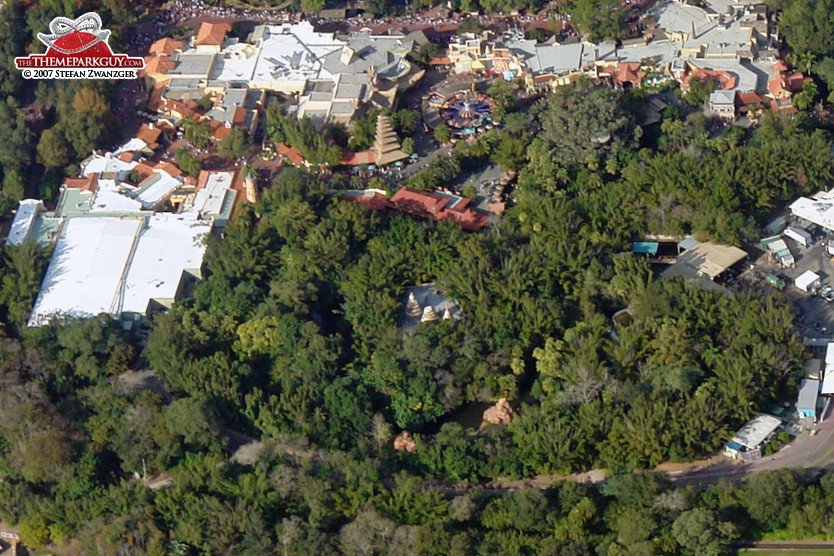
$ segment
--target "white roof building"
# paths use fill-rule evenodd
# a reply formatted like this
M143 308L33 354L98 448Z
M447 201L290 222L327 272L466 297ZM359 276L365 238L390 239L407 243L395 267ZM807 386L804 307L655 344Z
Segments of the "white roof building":
M50 318L63 316L87 318L103 313L117 314L119 295L134 246L144 223L142 218L94 217L69 219L57 243L28 324L33 327L47 324Z
M813 223L830 230L834 230L834 198L831 198L830 193L827 193L814 200L803 196L793 202L790 206L791 213L795 216Z
M95 153L81 164L81 176L85 177L95 172L100 176L107 174L116 174L121 179L125 179L133 169L138 165L138 161L126 161L122 160L117 156L109 152L105 154Z
M142 203L130 197L136 188L123 182L119 182L111 179L99 179L97 182L97 189L94 193L90 206L90 212L98 213L105 212L138 211L142 209Z
M141 202L143 208L148 209L152 208L166 198L172 192L182 185L182 181L176 177L174 177L164 170L159 168L154 168L154 175L138 189L136 198Z
M546 73L563 74L582 70L586 66L593 64L596 58L596 50L591 43L547 44L537 44L535 40L521 39L506 44L510 51L522 57L528 70L535 75Z
M178 294L183 273L188 272L198 278L205 247L204 237L211 231L211 222L198 220L187 215L156 214L148 216L94 216L69 218L59 238L28 324L40 327L56 317L90 318L104 312L118 318L124 313L147 314L152 300L164 307L169 307Z
M204 188L198 189L188 206L183 207L183 213L187 212L204 217L220 215L223 205L228 195L236 195L235 191L231 189L234 176L233 172L209 172L207 176Z
M796 408L799 412L809 416L814 416L816 411L820 382L814 379L801 379Z
M820 394L826 395L830 395L834 394L834 364L830 365L826 364L826 365L823 377L822 385L820 389Z
M735 90L727 91L729 90L716 90L710 94L709 99L709 105L721 105L726 104L733 105L735 100Z
M820 276L814 272L810 270L806 271L795 279L795 283L796 287L805 292L807 292L819 286L820 282Z
M29 233L34 223L38 213L46 210L41 200L33 199L20 200L7 240L7 244L14 245L20 245L28 239Z
M201 268L205 247L205 239L211 230L211 221L198 220L191 215L182 215L167 213L156 213L148 219L147 225L142 231L136 243L127 272L122 301L119 312L147 315L151 300L168 309L178 296L184 274L188 274L197 279L201 278Z
M782 424L781 420L774 416L766 414L760 414L741 428L730 441L736 443L749 450L753 450L757 448Z
M319 33L314 30L312 24L306 21L294 24L266 25L256 30L255 37L258 54L249 83L250 87L272 90L302 92L308 79L331 79L335 76L324 68L324 58L329 54L341 51L346 45L344 41L336 39L332 33ZM224 65L235 64L228 57L224 57ZM242 61L248 65L250 63L247 58Z

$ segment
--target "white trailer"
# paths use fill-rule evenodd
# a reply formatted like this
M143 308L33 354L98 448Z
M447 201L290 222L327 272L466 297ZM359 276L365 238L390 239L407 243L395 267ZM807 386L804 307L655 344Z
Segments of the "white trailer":
M815 293L817 289L821 286L821 279L819 275L810 270L805 272L795 279L795 286L802 291Z
M784 230L784 235L792 239L801 245L805 247L810 247L813 243L813 238L810 233L803 229L798 227L789 227Z

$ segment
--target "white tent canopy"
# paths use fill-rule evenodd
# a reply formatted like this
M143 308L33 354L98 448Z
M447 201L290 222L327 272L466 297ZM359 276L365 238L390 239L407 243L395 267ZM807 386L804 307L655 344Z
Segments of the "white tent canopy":
M801 290L806 292L813 288L815 284L819 282L820 276L812 271L808 270L795 279L795 286Z
M820 394L829 395L834 394L834 365L827 365L825 371L822 383L822 386L820 390Z
M834 365L834 342L829 342L827 348L825 358L825 362L826 366Z

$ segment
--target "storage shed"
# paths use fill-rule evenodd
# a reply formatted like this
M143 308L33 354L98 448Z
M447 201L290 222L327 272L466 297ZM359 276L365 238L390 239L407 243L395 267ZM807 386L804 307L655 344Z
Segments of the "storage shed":
M725 444L724 451L724 455L733 459L754 459L760 457L760 447L772 436L782 423L780 419L774 416L766 414L760 414L742 427L730 441Z
M821 286L821 280L819 275L812 271L808 270L795 279L795 284L797 288L804 292L814 292Z
M802 417L816 417L816 409L820 383L819 380L811 379L801 379L800 386L796 408L798 414Z

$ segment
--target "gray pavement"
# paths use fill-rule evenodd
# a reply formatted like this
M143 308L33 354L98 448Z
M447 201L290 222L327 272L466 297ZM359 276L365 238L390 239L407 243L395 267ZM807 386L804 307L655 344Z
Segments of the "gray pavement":
M742 478L757 472L782 468L829 469L834 469L834 404L829 404L823 416L823 422L808 428L793 441L778 452L749 463L739 463L728 460L688 471L667 474L672 482L678 484L708 484L716 482L723 478ZM812 435L811 430L817 431Z
M754 269L743 274L742 278L748 282L751 288L759 290L766 295L778 295L783 296L795 305L798 329L803 336L824 337L834 334L834 303L827 302L821 297L800 291L794 284L794 279L809 269L821 276L822 284L834 286L834 262L826 255L824 243L819 241L807 249L789 238L785 240L796 260L795 268L782 268L775 264L768 262L765 255L755 262ZM768 274L774 274L784 278L787 284L785 291L779 292L767 285L763 278Z

